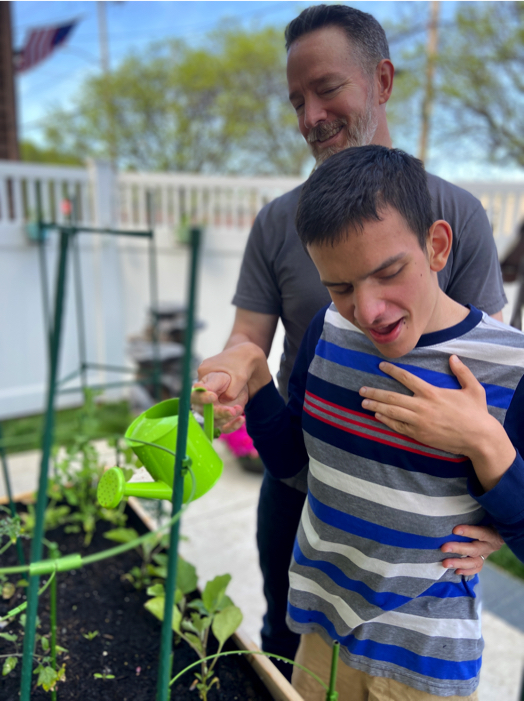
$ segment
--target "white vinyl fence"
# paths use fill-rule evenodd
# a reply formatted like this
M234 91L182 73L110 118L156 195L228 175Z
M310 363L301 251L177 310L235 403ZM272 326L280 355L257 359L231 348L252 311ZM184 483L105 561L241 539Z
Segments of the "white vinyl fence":
M0 419L42 411L44 402L47 365L39 246L30 238L30 223L35 221L39 201L44 220L64 223L61 200L74 195L79 221L86 226L113 227L132 230L149 228L150 215L153 219L160 302L185 302L187 280L187 249L177 240L181 225L191 222L205 225L205 233L198 294L198 315L207 326L196 338L196 352L202 358L219 352L228 335L235 314L231 302L247 237L255 216L263 205L302 182L294 178L240 178L161 173L113 173L108 163L92 163L84 169L0 161ZM79 255L86 324L87 355L89 362L110 365L130 365L126 350L127 339L140 333L146 324L150 293L148 240L87 233L78 235ZM524 219L524 184L459 183L479 198L488 212L499 252L503 254L512 240L518 224ZM60 373L61 378L79 367L74 257L70 255ZM58 236L50 230L45 250L49 294L53 293ZM91 382L119 381L123 376L101 370L90 374ZM78 394L61 395L60 405L79 402ZM147 212L147 193L151 193L152 215Z

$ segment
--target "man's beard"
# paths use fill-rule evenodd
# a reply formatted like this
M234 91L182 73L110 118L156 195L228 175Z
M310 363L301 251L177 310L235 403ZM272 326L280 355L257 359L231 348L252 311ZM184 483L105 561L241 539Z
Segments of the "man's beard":
M320 166L323 162L336 153L347 148L368 145L372 141L378 126L378 118L373 108L373 90L369 91L364 112L360 113L349 120L342 118L329 123L324 123L312 128L308 135L307 140L316 162L316 167ZM316 140L328 138L337 132L341 128L346 128L346 139L342 145L335 145L325 148L320 147Z

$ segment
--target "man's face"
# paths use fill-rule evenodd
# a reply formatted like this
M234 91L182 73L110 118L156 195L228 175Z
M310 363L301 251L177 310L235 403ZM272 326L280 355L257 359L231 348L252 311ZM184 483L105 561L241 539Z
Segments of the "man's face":
M288 53L287 72L290 100L297 114L300 131L309 144L318 165L335 153L349 147L366 145L373 142L378 123L377 109L375 102L373 83L363 72L343 30L338 27L326 27L301 37L291 45Z
M379 213L383 220L365 222L363 232L350 231L347 237L336 245L308 246L309 253L340 314L362 331L386 358L398 358L411 351L416 345L421 335L438 329L437 299L439 294L436 273L432 271L430 246L427 253L422 250L416 237L400 214L392 208L388 208Z

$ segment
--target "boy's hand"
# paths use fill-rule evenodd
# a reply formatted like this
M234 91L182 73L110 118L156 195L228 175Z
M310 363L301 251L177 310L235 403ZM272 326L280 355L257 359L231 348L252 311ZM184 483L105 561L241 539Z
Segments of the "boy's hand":
M455 569L455 575L474 575L480 572L484 564L484 560L503 545L503 540L496 530L490 527L466 525L461 525L453 528L453 533L475 539L471 542L450 542L445 544L440 548L442 552L466 556L462 558L446 558L442 563L446 569Z
M379 368L413 392L413 397L389 391L362 387L359 393L367 398L361 403L365 409L375 412L376 418L393 430L439 450L464 455L470 458L482 486L487 492L494 487L515 459L516 452L504 429L498 421L488 413L484 389L471 372L456 356L450 356L450 366L461 386L461 390L444 389L431 385L405 370L383 361Z
M204 388L205 391L192 392L191 401L193 408L202 413L202 407L206 404L214 404L214 419L216 428L220 429L222 433L229 433L234 431L241 427L245 420L243 416L244 407L248 399L247 388L244 388L238 395L234 404L222 404L220 398L227 389L230 383L231 379L227 373L221 372L214 372L202 377L202 379L193 385L193 389L200 388Z

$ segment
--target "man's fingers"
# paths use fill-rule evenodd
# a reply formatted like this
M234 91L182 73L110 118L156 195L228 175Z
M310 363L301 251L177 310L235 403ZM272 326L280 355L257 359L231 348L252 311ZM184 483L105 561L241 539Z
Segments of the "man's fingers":
M483 550L478 553L486 556L501 548L504 542L503 540L497 531L491 527L470 525L458 525L453 530L454 534L471 538L477 541L479 545Z
M471 576L479 573L482 569L484 562L479 556L474 558L449 558L444 560L442 564L447 569L455 569L455 574L460 575Z
M231 380L230 376L224 372L212 372L202 377L198 382L194 383L194 389L202 387L209 392L213 392L216 396L220 396L227 389L230 384ZM197 401L195 402L210 403L203 400L204 393L198 391L193 393L193 398Z

